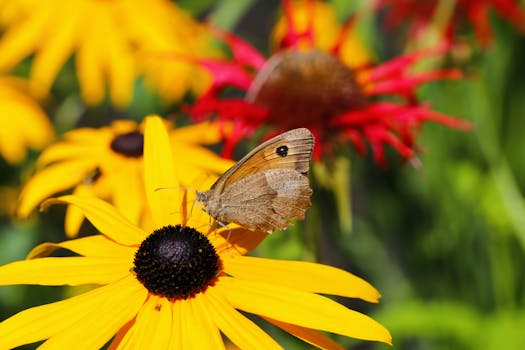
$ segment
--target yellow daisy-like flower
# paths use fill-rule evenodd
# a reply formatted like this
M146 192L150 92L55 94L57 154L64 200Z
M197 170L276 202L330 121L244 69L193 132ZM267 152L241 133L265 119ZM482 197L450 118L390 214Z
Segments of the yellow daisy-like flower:
M238 310L257 315L311 344L328 349L342 349L317 329L357 338L391 343L389 332L374 320L317 293L356 297L375 303L380 295L369 283L347 272L325 265L292 261L278 261L243 256L260 242L266 235L239 228L226 229L205 236L194 228L208 223L207 215L200 211L189 217L187 207L191 201L185 191L155 191L156 188L184 184L185 167L174 161L164 124L157 118L148 118L145 131L145 187L154 225L151 232L135 226L108 204L94 197L65 196L47 201L45 206L55 203L72 204L81 209L101 234L55 244L44 244L35 248L29 255L30 260L16 262L0 267L0 284L84 285L97 284L101 286L83 294L61 301L31 308L16 314L0 323L0 341L3 349L44 340L44 349L98 349L112 339L109 349L224 349L221 333L242 349L277 349L281 346ZM72 257L44 257L57 248L67 249L79 255ZM182 209L174 215L174 208Z
M195 84L189 80L194 79L196 68L186 64L173 64L172 60L157 60L153 63L144 59L145 53L170 51L195 54L194 50L203 38L201 26L170 1L162 0L147 1L125 0L102 1L96 0L82 0L66 1L0 0L0 23L5 29L0 42L0 70L10 70L27 56L35 55L31 66L31 77L33 92L43 95L48 93L58 73L66 61L74 54L77 74L83 98L89 105L95 105L103 101L107 85L112 103L118 107L127 106L131 100L135 78L146 70L153 73L150 80L163 87L162 94L169 95L165 90L165 80L169 78L172 84L169 94L172 98L180 96ZM163 78L154 76L161 68L165 68Z
M90 195L105 199L112 203L132 222L136 224L148 218L145 212L145 196L143 182L143 126L131 121L120 120L113 122L110 126L97 129L93 128L81 128L66 133L63 140L52 145L45 149L37 160L37 172L26 184L21 194L17 213L21 217L26 217L45 199L61 191L72 189L75 195ZM217 143L220 139L219 127L214 123L202 123L170 130L172 145L177 163L184 167L187 181L184 185L190 187L201 186L206 179L206 174L220 174L232 165L231 161L219 157L200 145ZM77 208L69 206L66 213L65 226L67 236L76 236L84 218L84 214Z
M345 24L344 30L338 20L333 6L329 3L320 1L306 0L283 0L283 4L285 15L281 16L275 26L272 35L272 41L282 47L290 47L290 41L296 42L299 49L311 50L312 46L322 51L332 51L337 50L336 54L338 55L342 62L351 67L357 67L371 62L372 53L364 46L358 35L354 26L355 18L351 17ZM315 15L315 21L311 21L313 12ZM312 32L309 32L310 25Z
M50 142L53 136L53 129L51 124L46 115L39 105L26 93L27 87L25 81L17 78L4 76L0 78L0 154L9 164L17 164L25 160L27 148L40 149Z

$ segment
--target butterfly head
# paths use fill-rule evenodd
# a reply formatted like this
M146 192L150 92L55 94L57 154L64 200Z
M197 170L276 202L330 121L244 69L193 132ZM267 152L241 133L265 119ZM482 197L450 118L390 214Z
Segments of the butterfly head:
M208 194L207 192L203 192L197 191L196 194L196 199L201 203L204 205L206 205L209 199L208 198Z

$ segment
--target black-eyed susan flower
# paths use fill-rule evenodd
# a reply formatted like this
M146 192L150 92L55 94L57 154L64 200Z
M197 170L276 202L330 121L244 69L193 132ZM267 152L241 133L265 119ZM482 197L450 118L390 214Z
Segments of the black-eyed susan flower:
M286 27L278 27L276 40L280 49L267 59L246 42L230 33L219 34L231 49L232 60L211 60L201 59L195 60L212 73L214 80L209 90L201 96L188 110L198 120L214 115L220 120L234 122L234 130L226 141L225 154L229 155L233 147L240 138L264 127L268 134L297 127L307 127L315 134L317 143L313 155L318 160L321 154L331 154L342 145L351 143L359 153L364 153L368 141L377 164L385 165L384 145L388 145L395 149L404 159L413 157L417 149L415 145L418 132L425 122L432 121L451 127L467 129L469 124L432 110L427 103L419 102L416 96L416 89L425 82L443 79L458 79L462 74L456 69L437 69L418 72L413 70L414 65L426 57L440 55L447 47L441 47L410 53L376 65L364 64L366 55L353 67L344 56L346 39L352 32L352 20L339 28L339 35L331 35L333 40L329 46L323 42L322 48L316 44L318 35L324 28L316 25L318 8L322 8L321 14L325 15L327 5L311 1L283 1ZM244 96L240 98L223 97L223 91L233 88L240 89ZM350 40L350 45L355 46L356 40Z
M95 0L82 0L66 1L56 0L39 2L15 0L11 1L0 1L0 24L4 29L0 42L0 70L10 70L26 57L33 56L30 75L33 91L42 95L48 93L58 73L70 57L74 56L76 71L83 99L87 104L96 105L104 100L107 86L112 103L118 107L126 107L132 98L134 82L137 76L146 75L153 86L160 89L161 95L171 98L178 98L191 88L202 83L192 66L185 63L175 63L159 59L147 59L155 52L175 51L181 53L193 53L203 46L200 40L207 40L202 27L187 14L168 0L157 0L145 2L130 0L101 1ZM168 90L167 81L171 83Z
M110 126L98 128L79 128L66 133L61 141L51 145L43 151L37 161L37 171L27 182L21 194L18 215L24 218L45 199L56 193L71 189L75 195L91 195L106 199L112 203L132 222L136 223L147 218L145 211L145 196L143 182L143 125L129 120L119 120L113 122ZM217 156L209 150L201 146L218 142L220 138L219 129L214 123L201 123L189 126L171 129L170 134L177 163L183 165L189 181L185 186L195 187L205 180L203 173L212 174L221 174L233 163ZM68 236L76 235L85 216L79 210L69 206L66 215L65 225Z
M55 244L48 243L36 247L29 255L29 260L16 262L0 267L0 284L84 285L97 284L101 286L86 293L61 301L24 310L0 323L0 342L3 347L8 348L44 340L43 348L58 349L70 348L97 349L110 342L109 349L222 349L224 345L221 333L241 349L279 349L279 344L240 311L259 316L305 341L325 349L342 348L317 330L322 330L356 338L390 343L391 339L387 330L377 322L320 294L332 294L377 302L379 293L367 282L345 271L320 264L291 261L279 261L243 256L260 242L265 235L240 228L227 228L205 235L195 228L207 225L208 219L202 211L193 212L190 218L187 206L190 202L186 191L155 191L161 187L185 184L185 167L173 161L167 134L161 121L153 117L147 120L145 135L145 186L152 217L152 227L147 229L138 228L107 203L94 197L66 196L49 200L46 205L59 202L78 206L101 234ZM57 248L67 249L79 255L70 257L44 257Z
M53 136L53 129L51 124L45 113L36 101L29 96L26 82L18 78L6 76L1 76L0 81L0 154L9 164L16 164L21 162L26 158L27 148L40 149L50 142Z
M525 10L519 5L519 1L509 0L458 0L453 2L445 1L392 0L379 0L376 5L384 14L387 29L406 27L408 36L417 39L421 37L428 37L428 30L436 31L443 39L454 41L458 30L464 27L464 23L469 23L474 30L478 42L483 45L489 44L493 39L489 16L490 12L494 12L504 20L514 25L516 29L525 34Z

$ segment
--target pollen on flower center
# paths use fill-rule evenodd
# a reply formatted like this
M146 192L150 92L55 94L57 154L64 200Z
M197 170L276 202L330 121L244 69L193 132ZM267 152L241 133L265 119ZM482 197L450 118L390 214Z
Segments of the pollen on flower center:
M135 256L134 263L134 270L137 278L151 293L164 296L169 299L187 298L205 290L221 272L221 263L214 247L204 235L193 228L178 226L166 226L153 232L147 239L143 241Z
M144 138L143 134L139 131L134 131L127 133L116 136L112 141L110 146L113 151L127 157L142 157L143 153Z
M290 50L273 56L259 72L249 92L249 99L268 108L272 122L284 129L295 127L298 120L302 122L302 126L318 125L341 113L360 108L365 104L365 99L351 69L334 56L317 50L302 52ZM284 125L291 122L295 125Z

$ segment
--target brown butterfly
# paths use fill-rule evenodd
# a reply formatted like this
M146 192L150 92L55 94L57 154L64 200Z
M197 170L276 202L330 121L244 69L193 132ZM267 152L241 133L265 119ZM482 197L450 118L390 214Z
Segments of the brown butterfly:
M303 219L306 211L311 205L310 197L312 193L307 176L315 139L307 128L298 128L283 133L261 144L249 153L221 176L207 192L197 192L197 200L203 204L207 213L220 222L233 222L252 230L271 232L276 229L283 229L291 224L290 219Z

